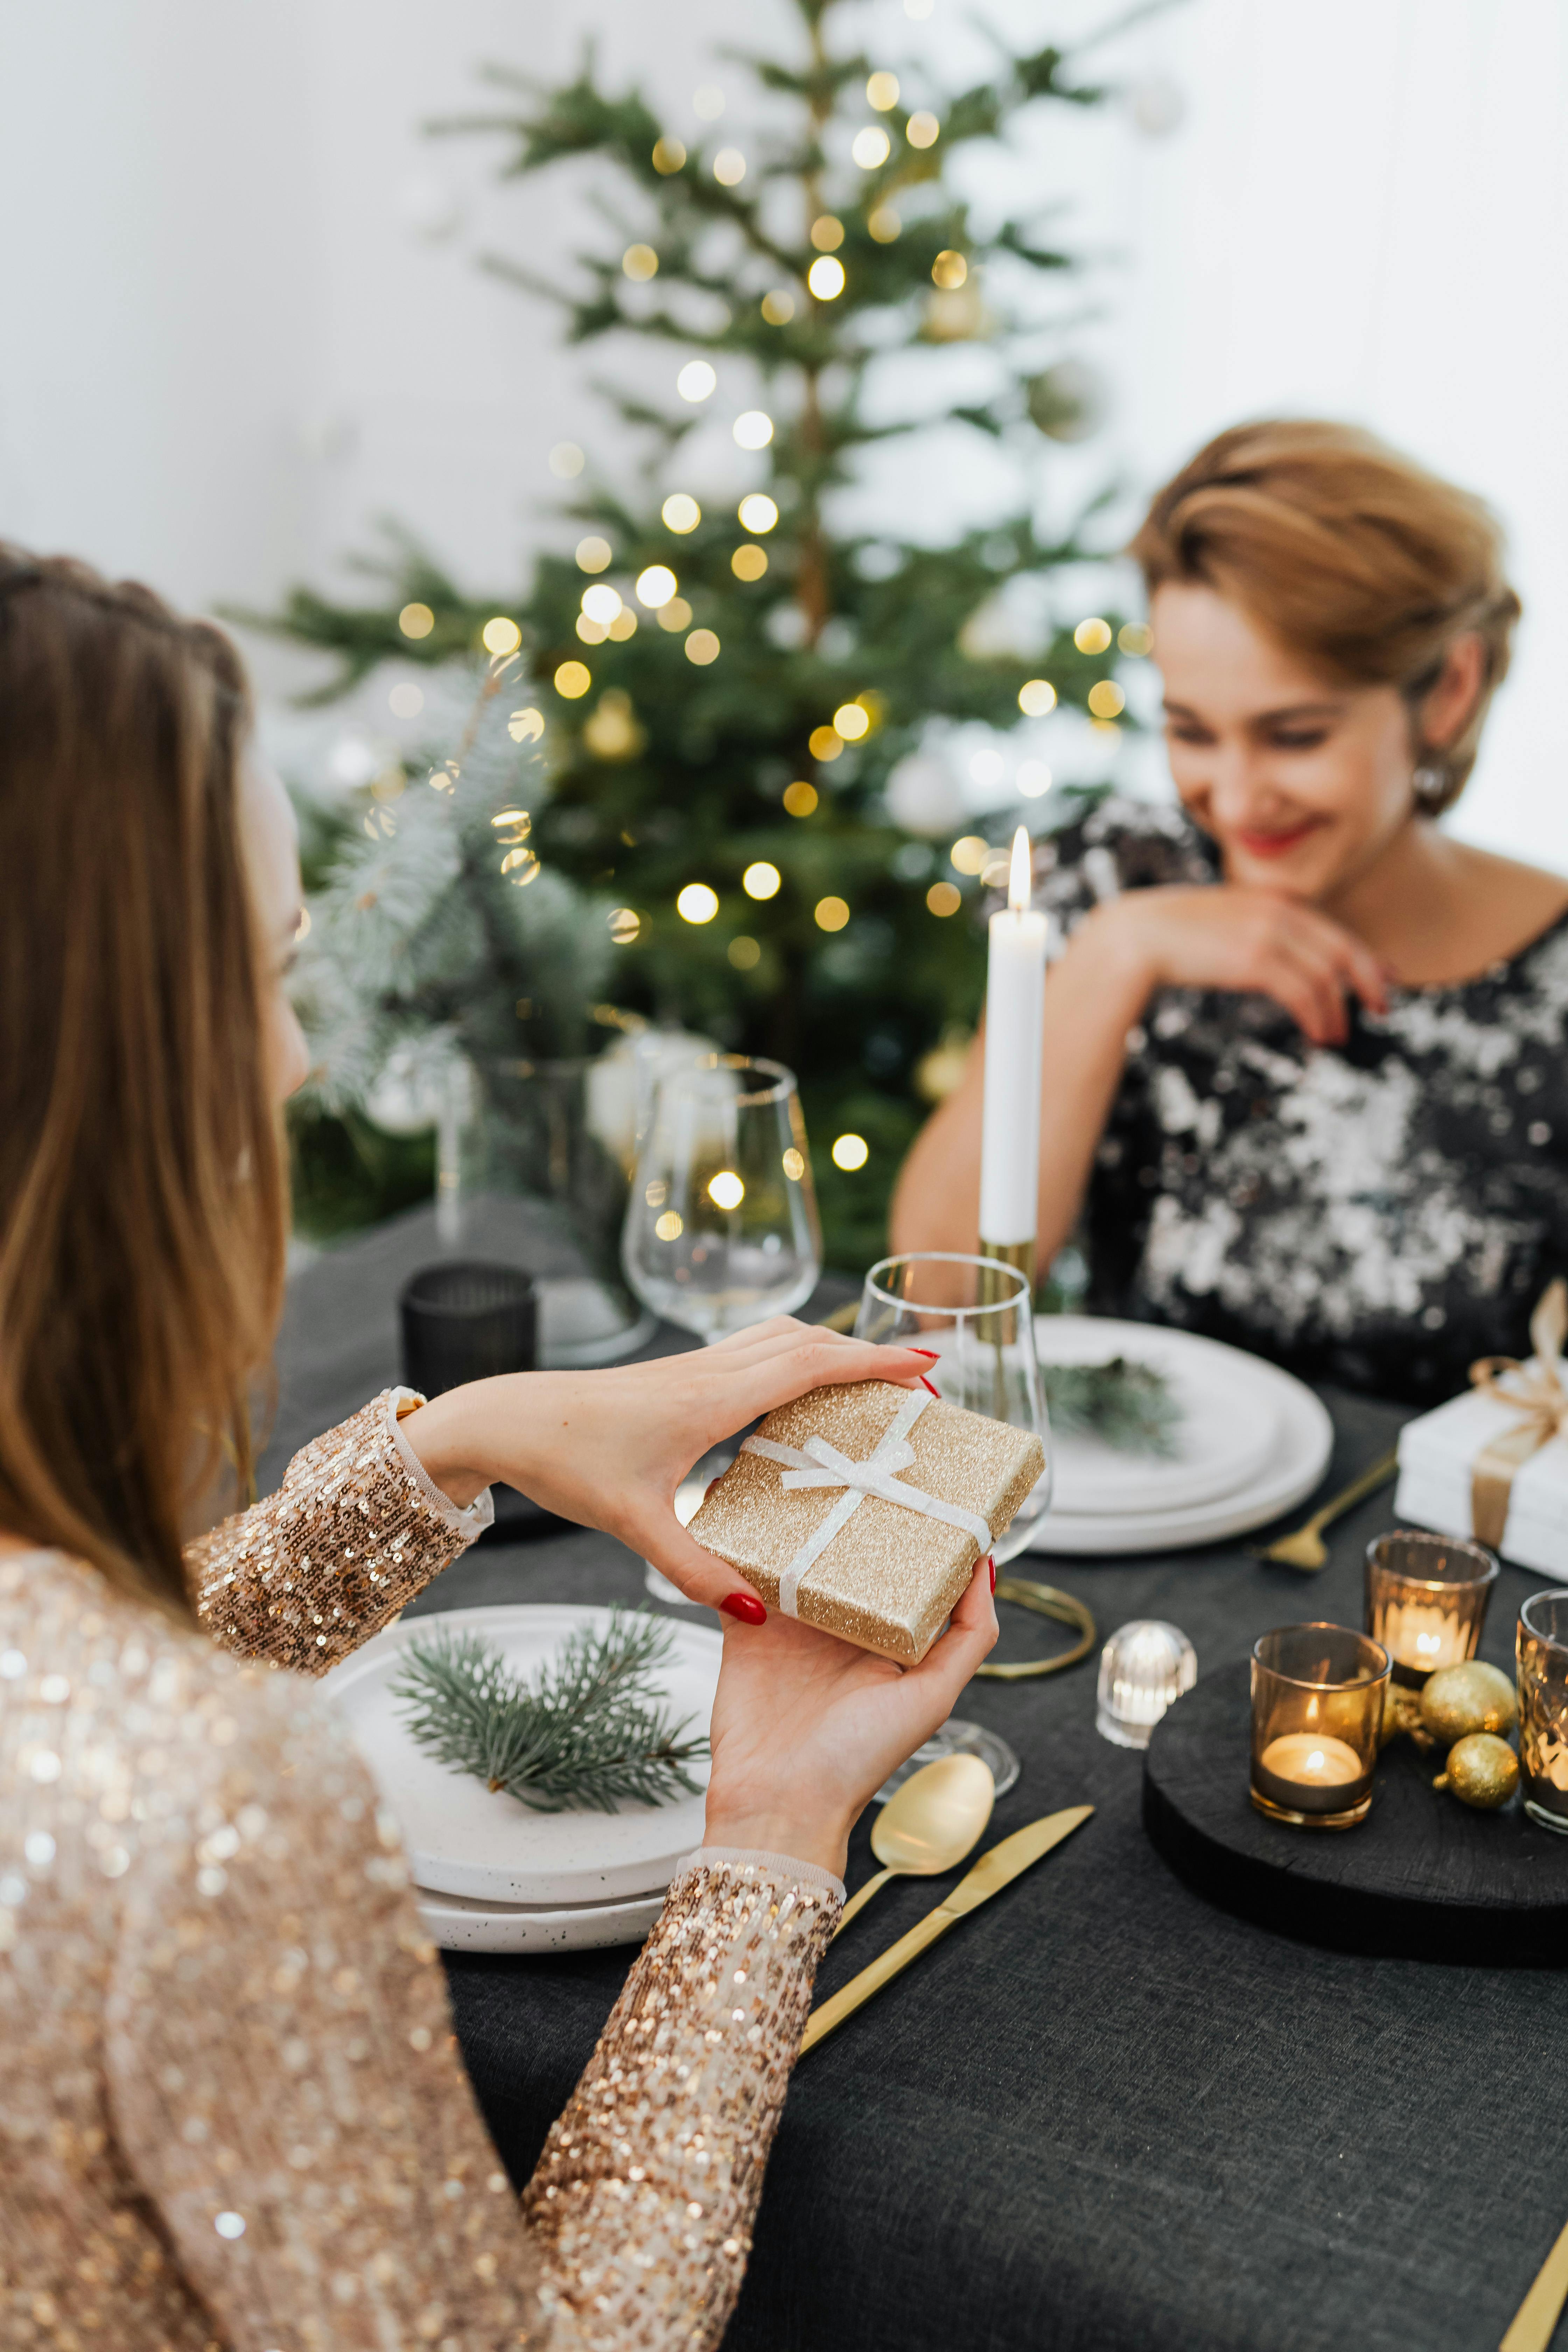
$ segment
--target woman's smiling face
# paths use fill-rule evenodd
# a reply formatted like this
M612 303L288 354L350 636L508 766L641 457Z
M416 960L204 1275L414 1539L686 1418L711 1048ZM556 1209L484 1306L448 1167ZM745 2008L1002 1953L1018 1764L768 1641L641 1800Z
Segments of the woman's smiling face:
M1226 880L1312 902L1331 898L1370 869L1413 817L1415 751L1410 708L1392 686L1347 686L1324 677L1261 630L1242 607L1204 585L1169 582L1155 592L1152 606L1155 656L1163 677L1167 744L1173 781L1186 811L1220 849Z

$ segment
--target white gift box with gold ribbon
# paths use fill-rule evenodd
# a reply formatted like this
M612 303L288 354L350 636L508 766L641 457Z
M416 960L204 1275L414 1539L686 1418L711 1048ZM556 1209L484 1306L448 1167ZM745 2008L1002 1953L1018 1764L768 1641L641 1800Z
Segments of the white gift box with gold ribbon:
M1519 1565L1568 1579L1568 1372L1561 1354L1568 1326L1568 1290L1560 1279L1548 1286L1531 1320L1535 1353L1528 1361L1487 1358L1471 1368L1472 1389L1405 1425L1399 1441L1400 1476L1394 1504L1398 1517L1450 1535L1476 1538Z

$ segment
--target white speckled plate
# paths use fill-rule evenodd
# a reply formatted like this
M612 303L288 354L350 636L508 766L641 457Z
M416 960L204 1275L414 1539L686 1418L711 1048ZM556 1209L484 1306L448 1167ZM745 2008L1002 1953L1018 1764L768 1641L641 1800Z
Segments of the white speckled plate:
M445 1950L514 1954L597 1948L644 1941L665 1902L663 1893L568 1908L521 1906L498 1906L416 1891L421 1914L431 1937Z
M452 1630L491 1642L518 1670L534 1673L576 1629L607 1623L607 1609L522 1603L405 1617L385 1629L323 1678L323 1686L339 1710L400 1826L414 1882L422 1894L457 1896L487 1911L521 1906L541 1914L661 1895L681 1857L703 1841L704 1799L700 1791L657 1808L628 1804L611 1815L587 1811L545 1815L436 1762L412 1741L391 1685L409 1641ZM707 1626L668 1620L673 1649L664 1672L664 1691L675 1716L706 1731L717 1683L722 1639ZM694 1766L692 1777L705 1787L707 1766ZM542 1948L532 1943L488 1948Z

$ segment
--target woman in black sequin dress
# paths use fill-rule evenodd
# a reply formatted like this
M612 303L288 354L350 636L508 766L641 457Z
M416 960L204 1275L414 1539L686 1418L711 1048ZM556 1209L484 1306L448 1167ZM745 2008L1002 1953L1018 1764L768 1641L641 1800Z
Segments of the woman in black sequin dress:
M1091 1308L1183 1326L1256 1349L1301 1372L1425 1403L1454 1392L1479 1354L1528 1352L1528 1312L1550 1275L1568 1268L1568 882L1448 838L1434 823L1468 779L1490 695L1505 673L1518 604L1502 574L1500 536L1482 506L1358 433L1325 425L1271 425L1221 436L1160 494L1134 546L1148 582L1179 810L1102 798L1036 845L1037 899L1058 918L1047 988L1039 1235L1042 1265L1077 1228L1089 1258ZM916 1142L894 1202L895 1247L975 1246L982 1070L977 1050L963 1082Z

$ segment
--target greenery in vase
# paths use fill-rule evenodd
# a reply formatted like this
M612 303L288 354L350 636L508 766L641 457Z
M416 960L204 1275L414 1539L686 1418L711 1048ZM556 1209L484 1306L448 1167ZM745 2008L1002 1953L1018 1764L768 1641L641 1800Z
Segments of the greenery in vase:
M1007 727L1061 700L1112 729L1122 706L1116 661L1147 644L1114 614L1069 625L1052 575L1099 553L1092 508L1061 530L1042 530L1039 458L1086 425L1083 381L1039 292L1079 266L1036 221L980 222L956 186L953 163L979 142L1042 138L1052 110L1092 108L1106 96L1059 47L1005 55L990 79L961 92L936 89L924 70L832 43L834 0L796 0L801 38L792 56L740 59L757 90L755 131L729 126L689 150L637 90L607 91L592 59L561 89L492 67L500 110L433 128L506 141L510 177L585 158L599 167L605 236L562 287L511 257L487 257L498 277L554 296L573 341L635 338L647 356L637 388L598 387L647 460L636 491L617 490L588 460L569 506L577 553L543 553L522 585L470 593L403 535L364 565L375 593L350 605L301 586L267 625L338 658L326 698L392 658L437 665L473 658L489 624L520 635L519 713L537 713L544 770L530 839L544 870L594 894L614 1001L787 1063L800 1075L832 1262L858 1267L880 1250L890 1180L923 1112L921 1069L974 1022L984 986L984 839L923 838L895 820L884 791L937 720ZM1020 478L1016 510L942 547L924 543L907 513L876 532L842 528L839 498L890 436L959 431L1011 452ZM763 404L737 419L737 439L757 450L752 491L713 497L684 447L706 404L677 394L684 389L761 387ZM1037 833L1059 819L1067 796L1055 792L989 822L994 850L1022 814ZM983 353L985 396L955 399L945 353L958 344ZM865 1139L865 1163L841 1171L822 1147L842 1129ZM889 383L906 394L902 422L889 421Z
M655 1806L700 1790L689 1767L709 1755L707 1738L683 1737L686 1728L659 1700L658 1672L671 1648L670 1627L649 1616L613 1611L603 1632L585 1627L569 1636L552 1661L530 1683L510 1669L500 1653L476 1636L453 1633L412 1643L392 1689L405 1706L405 1720L416 1742L448 1769L472 1775L537 1811L555 1812L582 1808L609 1812L627 1800Z

